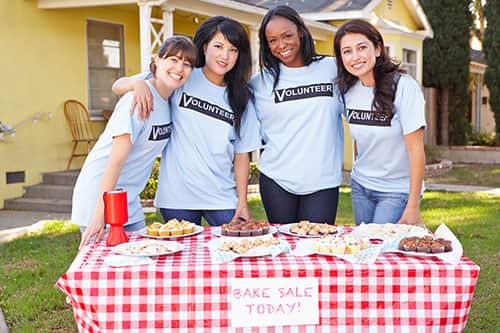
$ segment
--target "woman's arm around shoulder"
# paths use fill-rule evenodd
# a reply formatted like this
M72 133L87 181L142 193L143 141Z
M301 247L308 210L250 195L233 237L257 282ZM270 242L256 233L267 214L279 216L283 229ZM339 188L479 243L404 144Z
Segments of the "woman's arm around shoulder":
M132 114L137 106L139 114L139 118L142 119L148 118L153 108L153 95L145 81L149 77L145 72L131 77L124 77L120 78L113 83L112 90L116 95L122 95L130 91L134 91L134 99L131 108Z

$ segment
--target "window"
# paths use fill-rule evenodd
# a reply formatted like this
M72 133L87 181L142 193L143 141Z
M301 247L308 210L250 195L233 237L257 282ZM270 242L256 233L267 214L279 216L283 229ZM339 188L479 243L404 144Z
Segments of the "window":
M89 20L87 20L87 44L89 83L88 82L89 98L89 109L91 117L102 117L102 110L112 110L119 98L111 91L111 86L115 80L124 75L124 56L123 33L123 25Z
M414 79L418 79L417 76L417 54L415 50L403 49L403 57L402 66Z

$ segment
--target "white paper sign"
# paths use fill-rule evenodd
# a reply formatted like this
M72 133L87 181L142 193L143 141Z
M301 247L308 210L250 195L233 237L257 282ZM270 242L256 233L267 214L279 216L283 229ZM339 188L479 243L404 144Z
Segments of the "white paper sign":
M230 297L231 307L231 327L238 327L274 326L293 325L314 325L319 323L318 278L235 278L230 280L231 288L231 293Z

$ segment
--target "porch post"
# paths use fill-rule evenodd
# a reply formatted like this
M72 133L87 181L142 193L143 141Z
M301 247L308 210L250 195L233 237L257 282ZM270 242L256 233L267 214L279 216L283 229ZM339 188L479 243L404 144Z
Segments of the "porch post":
M259 27L257 26L250 26L249 31L250 29L250 44L251 48L252 66L252 73L254 74L258 72L259 68Z
M146 73L149 69L149 65L151 60L151 33L150 29L151 25L151 6L146 2L138 2L139 9L140 21L140 41L141 63L141 71Z
M162 38L162 42L166 39L172 36L173 36L174 32L173 14L174 10L168 7L163 6L165 7L162 8L163 12L163 17Z
M249 26L250 34L250 44L251 48L252 66L252 73L254 74L258 72L260 68L259 67L259 26ZM260 158L260 150L256 150L251 153L251 162L258 162Z
M476 76L476 84L475 90L476 88L475 95L476 93L475 100L475 109L476 115L475 120L474 129L479 132L481 131L481 127L482 105L482 96L483 78L483 74L479 73L478 73L474 76Z

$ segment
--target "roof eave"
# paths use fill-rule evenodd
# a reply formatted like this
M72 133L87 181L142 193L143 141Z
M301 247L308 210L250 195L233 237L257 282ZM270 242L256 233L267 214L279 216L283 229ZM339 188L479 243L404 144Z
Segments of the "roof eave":
M362 19L367 19L367 20L371 18L371 13L382 0L373 0L366 5L363 9L353 10L339 11L325 12L321 12L301 13L302 17L318 21L339 20L345 20L357 18Z

